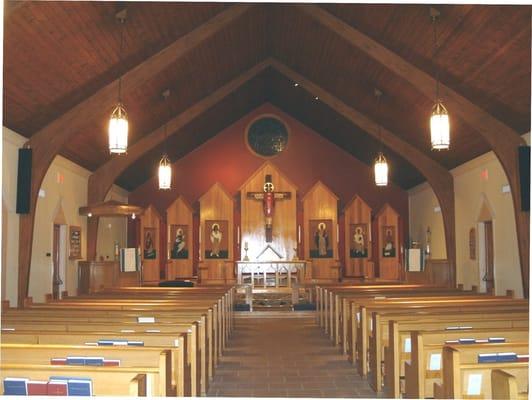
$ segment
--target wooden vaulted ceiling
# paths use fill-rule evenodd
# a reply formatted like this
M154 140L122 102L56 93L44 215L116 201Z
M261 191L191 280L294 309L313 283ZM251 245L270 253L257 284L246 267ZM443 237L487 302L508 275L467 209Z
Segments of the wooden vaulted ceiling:
M301 10L302 5L257 4L228 26L213 35L165 70L131 92L126 89L124 99L130 118L130 143L134 143L166 121L263 60L271 57L283 63L393 132L447 168L452 168L489 150L489 146L472 126L452 114L452 150L448 152L431 152L428 134L428 119L433 100L318 22ZM229 4L191 3L35 2L17 3L6 15L4 37L4 125L28 137L125 72L227 8ZM438 68L441 81L521 134L528 132L530 124L530 6L437 6L442 15L438 27L441 45L434 64L432 60L432 34L427 5L383 5L338 4L320 6L344 22L366 34L421 69L431 74ZM178 159L264 102L272 103L369 165L379 147L376 140L300 87L274 68L268 68L187 125L163 144L148 152L125 171L117 183L131 191L153 175L162 151L167 149L172 160ZM62 154L88 169L95 170L108 160L106 125L111 110L96 107L87 113L90 117L62 150ZM419 172L391 149L385 149L392 166L392 179L406 190L424 180ZM128 11L123 59L119 55L120 30L114 14L125 7ZM379 109L373 93L374 86L384 91ZM172 92L167 104L162 100L161 94L168 87Z

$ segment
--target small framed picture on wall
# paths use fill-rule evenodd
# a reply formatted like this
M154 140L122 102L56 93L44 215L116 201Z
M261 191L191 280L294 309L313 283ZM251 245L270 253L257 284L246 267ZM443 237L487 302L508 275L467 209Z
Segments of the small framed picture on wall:
M382 256L391 258L396 256L396 252L395 243L396 239L395 234L395 226L383 226L383 237Z
M81 259L81 227L77 226L69 226L69 259Z
M156 243L156 228L146 227L144 230L144 235L143 239L144 241L143 254L143 258L149 260L157 258Z
M332 241L332 232L333 220L310 220L309 223L309 254L310 258L333 258Z
M188 225L171 225L169 232L169 239L170 259L188 259L189 255L188 244Z

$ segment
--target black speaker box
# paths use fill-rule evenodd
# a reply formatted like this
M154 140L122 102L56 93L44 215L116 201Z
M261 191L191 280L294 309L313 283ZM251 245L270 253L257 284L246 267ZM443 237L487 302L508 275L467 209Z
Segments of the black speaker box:
M530 146L519 146L519 177L520 181L521 203L521 211L530 211L530 172L531 168L530 161L531 150Z
M32 149L21 148L19 149L18 166L17 191L16 212L19 214L26 214L30 212L31 177L32 167Z

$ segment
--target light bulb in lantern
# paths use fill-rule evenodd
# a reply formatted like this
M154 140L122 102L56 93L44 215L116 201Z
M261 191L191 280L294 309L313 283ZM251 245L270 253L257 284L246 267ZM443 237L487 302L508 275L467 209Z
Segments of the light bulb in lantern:
M449 149L450 141L450 131L449 116L447 110L441 102L438 102L433 106L430 121L431 138L432 150L445 150Z
M171 178L172 174L171 165L169 160L166 154L164 154L160 162L158 171L159 185L159 189L163 190L167 190L171 188Z
M128 123L127 114L123 105L124 104L119 103L112 112L111 117L109 123L109 129L108 133L109 137L109 149L111 153L122 154L127 151L128 141Z
M375 179L375 184L378 186L387 186L388 182L388 165L386 160L382 152L379 153L375 161L374 167Z

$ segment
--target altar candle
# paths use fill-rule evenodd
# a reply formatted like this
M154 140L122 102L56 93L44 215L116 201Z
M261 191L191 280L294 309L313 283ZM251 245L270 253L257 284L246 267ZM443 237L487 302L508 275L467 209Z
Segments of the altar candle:
M301 241L301 227L302 226L298 225L298 242L300 245Z
M237 245L241 244L240 243L240 228L241 227L237 226Z
M336 235L337 243L339 243L339 224L337 224L337 228L336 231L337 229Z

